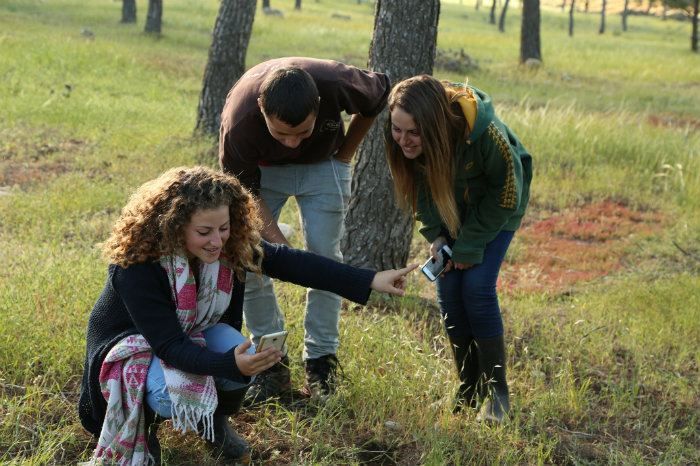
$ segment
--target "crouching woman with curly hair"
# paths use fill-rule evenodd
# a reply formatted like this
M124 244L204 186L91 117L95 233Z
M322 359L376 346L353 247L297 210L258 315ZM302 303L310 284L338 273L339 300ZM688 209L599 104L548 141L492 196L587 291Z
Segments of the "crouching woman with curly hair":
M161 418L172 418L174 427L181 432L196 431L214 445L218 454L240 462L249 462L250 447L228 422L228 416L237 413L253 377L281 360L282 353L273 347L256 354L250 341L241 334L243 293L246 270L305 286L328 290L359 303L367 302L371 289L403 296L406 274L416 266L379 272L351 267L316 255L261 240L259 220L253 199L234 177L204 167L174 168L138 188L122 211L103 249L109 264L106 284L90 315L87 330L85 366L78 409L82 425L99 440L91 462L138 465L160 464L160 448L156 429Z

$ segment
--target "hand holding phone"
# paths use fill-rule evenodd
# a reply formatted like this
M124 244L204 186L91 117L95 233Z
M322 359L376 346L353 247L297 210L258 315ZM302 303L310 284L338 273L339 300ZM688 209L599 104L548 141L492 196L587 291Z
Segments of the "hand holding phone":
M265 335L264 334L261 338L256 348L256 354L270 347L274 347L281 352L289 331L283 331L274 333Z
M447 266L448 262L451 258L452 251L445 243L438 251L437 253L441 260L440 263L431 257L425 262L421 268L421 271L426 275L429 280L434 281L442 274Z

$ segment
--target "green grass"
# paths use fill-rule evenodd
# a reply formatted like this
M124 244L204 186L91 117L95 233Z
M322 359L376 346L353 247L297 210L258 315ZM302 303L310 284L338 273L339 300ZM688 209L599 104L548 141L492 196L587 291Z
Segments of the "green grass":
M320 410L299 399L240 414L234 420L254 448L254 464L700 464L700 407L698 403L700 226L697 200L700 196L700 56L689 51L690 24L639 16L629 17L629 30L622 34L618 15L609 15L607 34L598 35L599 15L577 13L574 38L568 36L568 11L542 9L542 67L532 70L518 66L520 14L512 4L504 35L488 23L488 7L475 11L471 2L442 2L438 48L451 55L462 49L479 67L457 71L436 68L437 77L468 81L490 93L501 116L532 151L536 168L529 224L570 208L611 199L643 212L655 212L667 218L664 231L624 238L623 268L602 279L577 285L567 292L514 290L500 293L507 339L513 411L510 424L495 429L478 424L472 412L455 417L448 407L457 384L432 287L417 273L410 276L408 296L400 301L376 296L368 307L347 306L342 313L340 358L347 376L334 402ZM200 88L218 1L175 0L165 5L162 37L142 34L146 5L139 2L139 24L120 25L121 3L105 0L93 2L1 0L0 11L0 285L0 464L71 464L88 459L95 444L79 424L75 410L80 381L87 317L104 284L106 269L98 248L133 188L173 166L218 163L209 142L192 138ZM275 56L305 55L337 59L365 67L374 19L372 2L304 0L302 11L294 11L292 0L274 0L286 17L256 16L247 59L248 66ZM294 385L301 385L304 289L282 284L277 293L287 314ZM210 452L196 436L181 437L165 427L163 444L167 464L215 464ZM505 266L517 267L530 243L516 236ZM425 256L426 246L416 235L412 249L415 262ZM298 225L293 202L283 213L283 222ZM351 16L351 21L331 18L333 12ZM81 36L83 28L93 32L94 40Z

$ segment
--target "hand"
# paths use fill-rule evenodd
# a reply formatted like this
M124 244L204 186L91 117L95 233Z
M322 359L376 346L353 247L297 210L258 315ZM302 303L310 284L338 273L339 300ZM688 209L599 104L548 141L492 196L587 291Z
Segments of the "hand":
M456 262L450 261L454 264L454 268L455 268L459 270L464 270L468 269L472 267L477 264L465 263Z
M374 277L370 286L373 289L379 292L385 292L403 297L405 294L405 290L407 282L405 276L406 275L417 268L420 265L416 263L398 270L393 269L377 272Z
M272 347L255 354L250 354L246 351L253 344L249 339L247 341L237 346L234 351L237 366L240 372L245 376L254 376L269 368L281 360L282 352Z
M438 254L439 249L448 242L444 236L440 236L435 239L431 245L430 250L430 256L439 263L443 261Z

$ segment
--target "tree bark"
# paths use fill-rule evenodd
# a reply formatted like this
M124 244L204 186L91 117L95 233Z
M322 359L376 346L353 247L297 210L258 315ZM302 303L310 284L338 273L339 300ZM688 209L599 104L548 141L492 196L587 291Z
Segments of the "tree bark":
M270 0L262 0L262 7L263 9L268 8L270 8Z
M137 19L137 13L136 4L135 0L122 0L122 16L121 23L136 23Z
M295 5L294 9L297 10L301 10L302 0L295 0Z
M496 8L496 4L497 0L493 0L493 2L490 11L490 19L489 17L490 24L496 24L495 15Z
M599 34L603 34L605 31L605 24L606 4L606 0L602 0L601 15L601 22L599 32Z
M394 187L388 166L383 141L384 129L390 115L386 107L380 114L357 151L352 181L352 192L346 219L346 232L341 244L345 261L356 266L367 267L377 270L403 267L408 260L413 230L413 220L410 214L398 208L394 196ZM368 64L371 70L387 73L393 83L418 74L432 74L436 50L437 30L440 6L439 0L377 0L375 8L375 19Z
M539 0L524 0L522 11L521 36L520 57L520 62L524 63L529 59L533 59L542 60L541 54L540 35L540 4Z
M569 13L569 36L573 38L574 32L574 18L575 4L575 0L571 0L571 3Z
M209 53L201 90L195 131L218 138L222 110L229 90L245 70L245 58L250 37L255 13L256 2L248 0L222 0L213 31Z
M629 0L625 0L622 15L622 30L626 32L627 30L627 18L629 9L628 8L629 4Z
M145 27L144 29L146 33L152 33L159 34L161 33L162 15L162 0L149 0L149 4Z
M499 20L499 31L504 33L505 29L505 22L506 14L509 2L509 0L505 0L505 1Z

